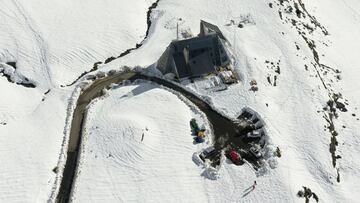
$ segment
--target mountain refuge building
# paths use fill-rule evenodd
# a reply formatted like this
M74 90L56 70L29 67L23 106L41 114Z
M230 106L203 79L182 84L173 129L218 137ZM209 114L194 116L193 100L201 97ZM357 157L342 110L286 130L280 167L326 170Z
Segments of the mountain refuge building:
M157 63L157 69L161 71L165 75L171 75L174 79L181 80L185 78L188 79L196 78L212 74L219 74L220 71L229 70L231 62L228 52L225 45L227 40L217 26L201 20L200 25L200 33L197 37L181 40L176 40L172 41L160 58ZM236 80L235 76L231 73L224 74L228 79Z

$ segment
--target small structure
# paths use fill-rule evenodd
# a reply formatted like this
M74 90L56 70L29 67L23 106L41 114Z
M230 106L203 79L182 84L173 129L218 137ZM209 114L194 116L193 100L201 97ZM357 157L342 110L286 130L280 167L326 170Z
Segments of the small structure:
M174 78L180 80L184 78L194 78L204 76L210 74L216 74L220 71L230 70L229 69L231 61L225 46L226 39L218 27L205 21L201 21L200 26L200 34L196 37L183 40L176 40L172 41L160 58L157 63L157 68L165 75L170 75Z

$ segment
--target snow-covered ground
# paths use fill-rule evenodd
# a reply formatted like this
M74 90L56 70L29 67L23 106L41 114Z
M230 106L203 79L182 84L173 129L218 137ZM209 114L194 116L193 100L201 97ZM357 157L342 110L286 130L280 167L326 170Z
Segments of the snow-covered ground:
M74 202L127 202L131 201L140 202L178 201L189 202L252 200L265 198L274 192L279 193L277 197L288 201L292 198L280 192L287 187L278 180L264 180L271 181L275 185L272 190L267 190L263 182L258 191L265 189L261 193L255 191L248 193L247 188L251 186L256 177L252 167L245 165L241 167L237 167L227 161L223 165L220 170L220 177L217 181L209 179L202 165L197 165L192 158L194 153L206 147L206 145L194 145L189 122L191 118L195 117L200 121L201 117L193 112L189 107L175 95L155 85L147 83L142 83L135 85L121 86L109 92L108 96L95 100L88 111L84 137L80 168L76 182L73 198Z
M75 202L95 202L100 201L111 202L120 201L124 202L135 201L163 201L175 199L191 200L197 194L188 188L196 188L200 191L204 189L198 167L192 161L192 154L198 150L198 146L194 145L189 124L193 114L189 107L174 95L154 85L139 83L141 84L121 87L111 91L109 96L93 102L87 115L86 132L84 138L79 177L76 180L76 187L74 197Z
M89 117L89 135L84 146L85 154L75 194L76 200L111 201L127 200L150 201L170 200L209 201L253 201L282 202L305 201L295 196L302 186L310 187L323 202L355 202L359 199L360 161L359 154L360 110L359 56L360 41L356 40L360 33L360 3L355 0L340 1L310 0L295 1L305 17L296 17L294 0L284 1L282 6L277 0L260 1L246 0L206 0L192 1L160 0L158 7L152 12L153 22L149 36L142 47L125 56L103 66L102 70L115 69L122 65L140 65L147 66L154 63L176 35L176 22L180 21L180 29L190 29L193 34L198 33L200 19L206 20L219 26L232 45L239 62L237 70L243 78L239 83L222 92L205 92L191 84L186 86L200 93L210 97L214 105L232 118L245 106L249 106L260 114L266 122L272 145L281 149L282 157L277 160L277 168L255 173L249 166L238 167L225 163L218 180L214 181L201 177L201 169L192 162L191 155L196 149L190 137L181 135L189 131L188 121L192 115L188 107L175 96L157 87L130 98L114 99L137 86L121 87L111 92L109 97L96 103ZM0 12L0 34L0 62L17 61L17 74L33 80L37 88L27 88L7 81L6 77L0 77L0 164L0 201L47 201L53 187L55 175L52 170L57 164L63 137L69 99L76 85L64 88L58 86L70 83L84 71L92 68L93 63L118 54L143 40L146 29L146 12L152 1L53 1L12 1L4 0ZM347 101L348 112L339 112L339 117L334 120L338 144L336 154L341 156L333 167L329 147L331 136L328 130L323 109L331 94L340 92ZM168 149L174 151L183 151L177 155L181 163L173 163L168 160L159 167L158 162L169 156L162 153L167 148L156 149L163 142L174 142ZM145 123L154 127L154 132L147 132L158 140L146 144L147 135L142 143L138 141ZM171 140L162 140L167 136L157 125L165 125L183 132ZM324 68L317 64L312 51L304 38L315 41L320 63L330 67ZM232 20L238 23L246 18L250 15L251 22L240 29L235 25L225 26ZM258 183L257 189L243 198L243 191L256 179ZM301 1L305 4L306 11L320 22L321 26L311 23L311 19L300 6ZM259 91L251 93L249 81L254 79L258 82ZM173 104L171 109L159 108L155 103L169 101ZM120 113L125 110L130 115L138 115L138 120ZM141 177L131 176L137 170L141 170ZM110 150L119 156L107 157ZM336 182L338 169L341 182ZM289 4L294 10L287 14ZM166 116L158 118L159 112L163 112ZM333 72L332 68L340 70L341 74ZM182 114L172 114L182 108ZM160 101L146 102L158 97ZM134 184L124 184L132 180L136 180ZM139 107L131 103L140 102ZM280 73L276 72L279 62ZM141 107L148 113L142 114ZM273 77L277 76L275 87ZM155 179L164 181L157 184ZM110 106L120 103L110 110ZM329 34L324 34L324 27ZM272 84L267 81L268 75ZM171 166L167 171L166 164Z
M148 0L142 1L69 1L57 0L53 1L1 0L0 17L0 62L16 62L15 72L11 72L15 81L21 77L26 77L35 84L37 88L29 88L13 83L8 82L7 78L0 72L0 164L0 202L44 202L48 200L53 188L56 174L52 170L57 166L61 150L69 100L76 85L64 89L59 86L68 84L75 80L81 73L92 68L93 64L98 61L102 61L111 56L116 56L127 49L133 47L143 39L147 28L146 17L148 8L153 1ZM7 66L8 71L12 67Z

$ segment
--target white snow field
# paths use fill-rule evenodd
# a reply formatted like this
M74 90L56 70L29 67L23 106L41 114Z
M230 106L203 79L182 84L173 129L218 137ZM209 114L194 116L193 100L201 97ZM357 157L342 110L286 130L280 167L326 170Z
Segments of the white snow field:
M194 146L189 123L191 118L196 117L201 121L198 115L194 114L187 105L173 94L155 85L147 83L141 83L136 85L121 86L109 92L108 96L94 101L88 112L79 170L72 201L77 202L158 202L162 201L171 202L179 201L184 202L209 202L235 201L244 198L248 200L264 199L274 192L278 193L277 197L287 201L291 200L289 196L280 192L287 189L279 180L271 180L271 176L265 181L274 184L273 190L268 190L263 182L259 189L262 193L248 193L243 191L252 186L255 174L250 166L237 167L226 161L220 170L221 177L217 180L208 179L203 166L195 164L192 158L193 153L205 148L207 144Z
M76 180L75 193L73 199L77 202L113 202L120 201L124 202L135 201L162 201L179 199L191 201L197 195L192 190L196 188L200 192L201 196L195 199L206 201L204 186L198 168L192 161L192 154L199 149L193 143L189 121L192 117L192 112L188 106L171 93L154 85L143 83L137 85L124 86L111 91L109 96L93 102L87 115L88 119L85 127L86 131L83 144L83 151L81 155L81 168L79 176Z
M360 195L360 151L359 147L360 117L360 64L359 60L360 40L360 4L357 0L331 1L290 0L286 1L264 0L161 0L152 13L153 24L143 46L127 55L100 67L101 71L116 69L123 65L151 65L156 61L171 41L176 38L176 22L180 29L190 29L195 36L199 31L199 24L202 19L218 25L231 44L238 61L237 71L241 77L240 82L221 92L204 91L195 84L187 84L187 87L209 98L215 107L230 117L235 118L242 108L248 106L257 111L265 120L271 147L279 147L282 153L281 158L270 158L260 172L256 172L248 165L238 166L225 162L220 169L218 180L211 180L201 175L204 169L192 162L192 153L202 148L193 145L190 133L189 120L195 115L188 106L175 95L154 85L144 84L125 86L109 91L109 96L94 102L88 117L79 172L72 198L76 202L162 202L305 202L304 198L299 198L295 195L304 186L309 187L319 198L321 202L358 202ZM69 87L60 87L72 82L83 72L92 68L94 63L119 54L141 42L146 32L146 9L155 1L109 1L76 1L2 0L0 12L0 105L0 202L46 202L54 189L56 175L52 170L58 163L67 126L72 94L79 82ZM334 155L340 155L334 168L330 150L331 136L326 119L330 112L322 110L333 93L341 93L343 97L340 101L346 104L347 112L337 111L339 117L333 120L338 144ZM13 70L3 63L16 61L15 80L25 77L35 84L35 89L8 82L5 76L1 77L5 65L7 70ZM249 91L252 78L258 82L259 92ZM256 189L248 194L245 190L252 185L254 180L258 181ZM238 29L238 23L246 19L250 21ZM134 95L130 92L137 89L142 93ZM227 26L233 19L236 24ZM141 142L142 132L145 139Z
M94 62L102 61L111 56L116 56L127 49L133 47L143 39L147 29L146 12L153 1L78 1L56 0L50 1L2 0L0 11L0 83L0 182L0 202L44 202L48 200L52 191L56 174L52 171L57 165L61 151L68 105L75 85L64 89L58 86L68 84L75 80L81 73L92 68ZM37 88L29 88L9 82L2 74L4 63L16 61L15 80L18 76L26 77L35 84ZM50 93L45 94L49 89ZM7 69L11 70L8 65Z

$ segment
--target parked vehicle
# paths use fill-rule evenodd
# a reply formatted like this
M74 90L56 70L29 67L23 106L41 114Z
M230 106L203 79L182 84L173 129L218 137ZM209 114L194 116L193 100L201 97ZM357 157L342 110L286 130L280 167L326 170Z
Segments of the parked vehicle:
M261 148L259 145L255 144L250 148L250 153L257 158L258 158L262 157Z
M253 114L250 112L246 110L239 116L243 118L249 119L253 117Z
M263 129L256 129L258 130L254 130L252 131L247 133L247 138L262 138L260 137L264 136L264 132Z
M259 129L263 127L263 124L260 120L258 121L255 123L254 122L254 127L255 129Z
M191 118L190 125L195 134L197 134L197 133L200 129L195 119L193 118L192 120Z
M197 137L201 138L205 138L205 131L203 130L199 130L197 133Z
M209 147L203 150L202 152L199 156L203 161L207 158L211 156L215 155L216 151L214 146L210 146L212 147Z
M235 164L239 164L242 160L241 156L237 151L233 150L229 150L227 154L229 159Z
M195 138L194 136L194 141L197 143L201 143L205 141L202 137L196 136Z

